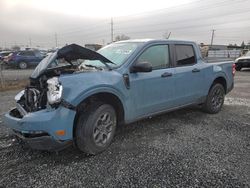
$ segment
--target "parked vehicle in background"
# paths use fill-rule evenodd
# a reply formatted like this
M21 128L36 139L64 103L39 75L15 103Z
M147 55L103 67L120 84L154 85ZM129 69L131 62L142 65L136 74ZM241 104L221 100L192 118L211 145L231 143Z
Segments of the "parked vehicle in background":
M3 61L4 59L4 57L8 56L11 52L12 54L12 51L4 51L0 52L0 61Z
M8 66L13 67L17 67L21 69L26 69L31 66L37 66L41 60L46 56L39 51L25 50L26 51L22 51L14 52L8 55L6 59L4 61Z
M240 57L235 60L236 70L239 71L243 68L250 68L250 52L249 50L246 54Z
M9 111L5 116L5 125L12 129L20 138L29 143L32 148L38 149L51 150L63 148L75 142L75 144L80 150L90 154L96 154L105 150L111 142L114 136L117 124L126 124L161 113L178 109L191 105L201 105L205 112L213 114L218 113L222 108L225 95L233 89L235 71L233 61L211 63L207 63L203 60L198 46L193 42L169 40L148 40L130 40L113 43L102 48L97 52L88 49L74 44L66 46L51 54L42 60L30 77L30 84L15 97L17 107Z
M44 57L48 54L48 50L39 50L42 56Z

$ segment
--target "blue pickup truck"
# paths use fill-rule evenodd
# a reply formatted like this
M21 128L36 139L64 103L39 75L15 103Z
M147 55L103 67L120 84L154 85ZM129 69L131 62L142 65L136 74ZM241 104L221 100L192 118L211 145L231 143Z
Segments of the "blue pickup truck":
M117 42L106 46L95 52L75 44L68 45L49 55L40 62L30 77L30 85L15 96L16 106L5 115L5 125L13 130L16 135L29 144L32 148L44 150L58 150L74 143L81 151L91 154L96 154L105 150L111 142L118 124L127 124L145 118L191 105L200 105L203 110L211 114L218 113L222 107L225 95L233 89L235 69L233 62L227 62L207 63L202 59L199 47L193 42L169 40L148 40L132 40Z

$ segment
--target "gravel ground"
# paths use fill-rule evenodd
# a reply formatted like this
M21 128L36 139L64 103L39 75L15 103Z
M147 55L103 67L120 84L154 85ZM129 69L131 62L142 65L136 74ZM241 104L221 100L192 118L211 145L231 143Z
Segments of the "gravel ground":
M114 141L108 150L96 156L88 156L71 147L58 153L37 151L32 150L15 142L8 130L0 125L0 187L67 187L71 186L76 187L250 187L250 81L250 70L237 73L235 80L235 89L227 96L224 107L220 113L215 115L210 115L203 113L196 107L176 111L121 127L117 131ZM17 91L0 93L1 114L13 105L13 96Z

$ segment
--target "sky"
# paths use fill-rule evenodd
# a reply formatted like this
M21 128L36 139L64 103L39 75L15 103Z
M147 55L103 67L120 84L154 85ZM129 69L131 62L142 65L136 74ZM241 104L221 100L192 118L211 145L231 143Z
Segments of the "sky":
M69 0L0 0L0 47L10 47L14 45L50 48L56 46L60 47L66 44L75 43L82 45L89 43L108 44L111 40L111 18L113 18L114 39L117 35L125 34L133 39L140 38L163 38L170 34L170 39L189 40L201 43L209 44L211 40L212 30L215 29L214 44L239 44L243 41L246 43L250 42L250 0L156 0L152 1L138 0Z

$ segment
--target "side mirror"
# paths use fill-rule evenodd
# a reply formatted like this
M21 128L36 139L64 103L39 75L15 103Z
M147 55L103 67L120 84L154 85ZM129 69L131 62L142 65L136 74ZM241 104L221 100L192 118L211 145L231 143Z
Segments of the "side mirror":
M130 73L145 72L151 72L152 70L152 64L146 61L141 61L143 62L136 62L135 65L134 63L130 69Z

